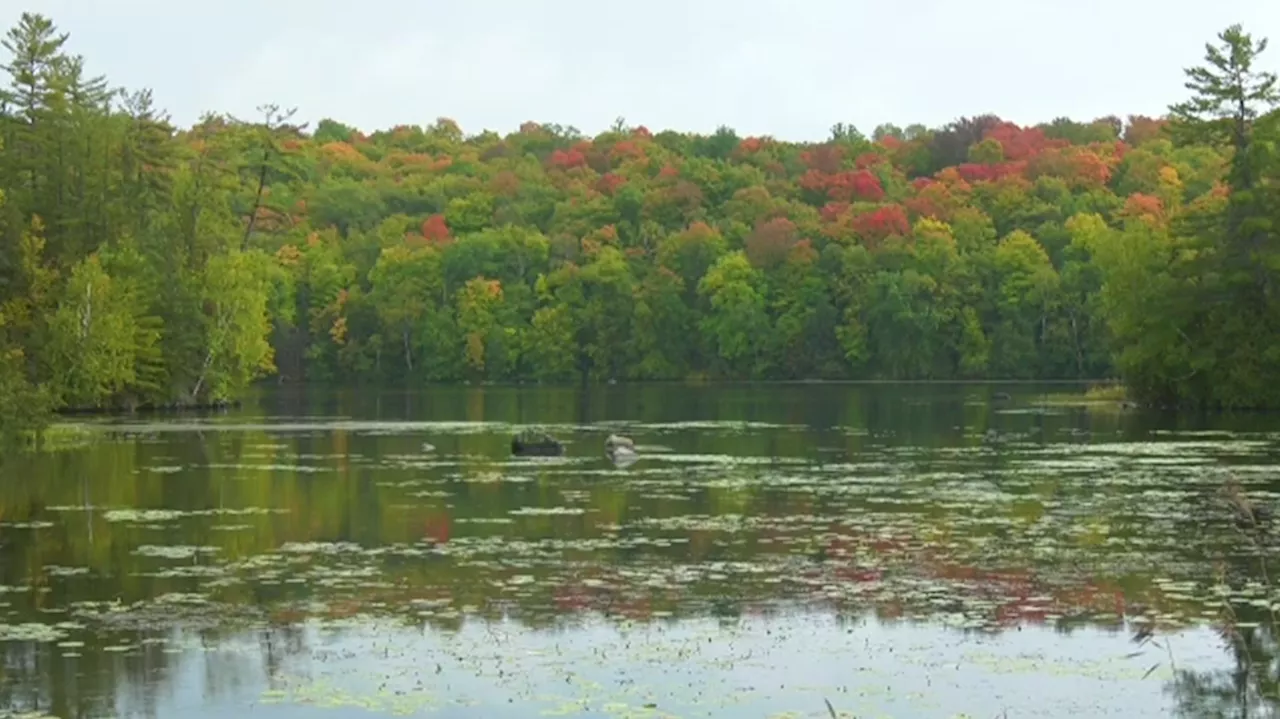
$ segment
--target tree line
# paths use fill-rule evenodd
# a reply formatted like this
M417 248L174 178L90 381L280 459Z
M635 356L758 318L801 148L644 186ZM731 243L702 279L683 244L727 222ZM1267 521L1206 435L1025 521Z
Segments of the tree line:
M92 73L49 18L28 12L4 37L9 84L0 93L0 427L35 427L54 409L221 403L268 374L295 381L576 381L712 378L788 379L1122 378L1141 402L1205 406L1273 406L1280 398L1276 223L1280 218L1280 116L1275 75L1258 66L1266 44L1233 25L1206 46L1205 65L1186 70L1190 97L1161 118L1060 119L1026 128L990 115L962 118L941 128L879 126L868 136L842 122L822 142L790 143L721 129L707 136L618 123L593 138L558 124L525 123L515 132L465 135L453 120L366 133L326 118L311 129L274 105L252 120L210 113L189 129L175 128L147 91L122 91Z

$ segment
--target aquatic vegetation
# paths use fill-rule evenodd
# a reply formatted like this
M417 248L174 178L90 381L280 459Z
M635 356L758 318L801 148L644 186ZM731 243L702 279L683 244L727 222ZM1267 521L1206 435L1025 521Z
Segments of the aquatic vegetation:
M11 529L46 529L54 526L53 522L43 521L30 521L26 522L0 522L0 527Z
M369 547L355 542L292 541L233 559L217 545L137 545L136 556L201 562L141 572L140 576L199 579L211 597L240 585L288 585L314 593L344 591L375 600L383 591L418 585L417 572L405 573L408 558L446 560L458 573L456 587L479 600L478 607L517 600L505 610L529 618L572 611L618 612L624 597L673 595L645 611L649 617L698 612L719 596L740 603L766 600L835 608L892 607L891 613L955 628L992 630L1029 621L1124 620L1133 602L1161 608L1142 617L1167 626L1194 625L1220 603L1222 588L1182 558L1188 550L1226 552L1230 539L1211 532L1170 543L1188 521L1186 505L1206 495L1212 479L1191 471L1225 453L1250 455L1270 445L1249 440L1211 441L1199 438L1155 443L1103 443L1078 447L1026 446L997 474L978 482L969 468L986 462L981 448L923 452L909 447L884 447L885 461L818 464L794 457L751 463L716 455L676 454L677 462L636 473L626 481L640 511L619 522L607 520L591 489L560 489L568 505L548 503L513 506L501 516L457 516L450 520L460 531L421 541L382 541ZM521 486L542 482L536 475L483 472L377 483L389 495L467 502L460 486ZM240 535L208 520L225 514L262 515L278 510L253 508L238 510L107 510L107 522L199 524L224 536ZM584 521L581 535L537 536L537 521ZM825 504L821 512L786 510L792 498ZM1101 495L1086 488L1102 472L1116 472ZM1169 576L1150 575L1154 552L1169 554L1157 563ZM759 505L762 494L784 504L773 509ZM554 470L568 482L581 475L572 470ZM380 603L392 613L399 604L394 597ZM1230 600L1255 601L1256 596L1231 593ZM926 472L909 464L924 460L934 465ZM712 551L723 556L716 561L697 556ZM618 553L627 553L627 564L612 563ZM1105 565L1098 566L1098 548L1105 548ZM255 524L228 525L249 532ZM1142 467L1162 467L1158 475Z
M66 577L88 574L91 570L87 567L65 567L54 565L47 565L44 570L51 576Z
M55 422L44 428L40 437L40 446L45 451L72 451L82 449L98 439L98 434L90 427L82 423L60 422Z
M54 626L41 623L30 622L19 624L0 624L0 642L41 642L45 643L58 641L67 636L66 632Z
M187 559L192 558L199 554L212 554L218 552L219 548L211 546L167 545L162 546L152 545L141 545L133 552L141 556L156 557L170 559Z
M120 510L111 510L104 513L103 518L109 522L160 522L174 520L182 516L182 512L171 510L160 509L142 510L124 509Z
M185 517L220 516L240 516L278 514L288 513L290 510L286 508L270 508L249 507L236 509L223 508L200 510L142 509L115 509L104 512L102 517L109 522L150 523L173 521ZM50 511L70 511L80 510L84 508L71 508L56 507Z
M1122 402L1130 399L1128 390L1121 383L1112 384L1096 385L1089 388L1085 393L1083 398L1085 401L1108 402Z
M1087 686L1146 696L1180 676L1159 650L1130 643L1129 632L1174 639L1181 668L1187 643L1230 617L1236 631L1263 625L1256 612L1280 608L1280 590L1261 578L1253 563L1280 540L1275 526L1256 534L1261 546L1244 545L1220 486L1231 475L1254 503L1280 502L1269 480L1280 438L1265 432L1121 432L1093 427L1087 413L998 415L999 428L965 425L936 442L853 426L813 430L781 422L622 423L556 430L571 442L566 457L546 462L508 459L505 444L512 424L457 425L336 421L326 441L234 423L205 427L221 449L185 453L186 434L121 468L111 483L57 476L29 487L41 501L0 500L6 536L43 563L0 567L5 645L47 645L61 659L163 657L258 652L254 633L288 632L287 656L313 657L312 669L282 668L270 686L243 685L265 709L277 704L356 709L383 714L475 711L509 702L547 715L674 716L742 710L764 716L820 716L825 695L839 715L947 714L955 707L936 694L907 688L909 672L932 671L938 646L949 647L968 681L1005 682L1071 677ZM868 642L877 647L857 676L811 678L791 665L819 646L823 657L867 656ZM600 438L619 431L665 449L620 472L598 452ZM740 684L752 672L778 673L783 689ZM431 426L432 462L419 462L420 425ZM1014 648L1029 636L1044 637L1041 652L1030 659ZM96 442L93 451L137 451L131 439ZM899 675L878 674L873 659L896 655ZM1072 647L1106 645L1107 655L1075 656ZM678 678L689 671L708 679L701 690ZM134 471L138 468L181 467L177 472Z

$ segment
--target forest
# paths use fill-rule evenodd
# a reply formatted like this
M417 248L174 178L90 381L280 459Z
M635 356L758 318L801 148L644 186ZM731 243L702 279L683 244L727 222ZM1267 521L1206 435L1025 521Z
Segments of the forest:
M26 12L2 40L8 83L0 90L0 427L8 434L41 427L56 410L205 405L233 400L253 382L581 382L689 379L1023 379L1120 378L1140 403L1210 408L1262 408L1280 405L1280 258L1275 223L1280 220L1280 95L1274 74L1261 69L1267 43L1232 25L1205 45L1204 65L1184 70L1188 93L1163 116L1051 121L1023 127L988 114L961 118L943 127L881 125L868 135L839 122L825 139L803 144L739 135L726 126L707 136L617 123L593 138L567 126L529 121L510 134L465 133L450 119L365 133L328 118L311 127L271 104L251 119L210 113L189 129L175 127L148 90L120 90L95 73L50 18Z

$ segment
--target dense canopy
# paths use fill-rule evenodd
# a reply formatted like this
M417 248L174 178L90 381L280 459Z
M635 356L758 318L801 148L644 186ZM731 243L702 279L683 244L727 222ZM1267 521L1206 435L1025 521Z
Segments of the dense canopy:
M514 132L467 135L448 118L366 134L331 119L307 128L273 105L253 120L211 115L190 129L173 128L147 91L117 91L90 70L48 18L26 13L4 40L9 85L0 92L0 426L28 427L52 408L220 402L272 372L287 380L550 381L715 378L786 379L1124 378L1142 401L1213 406L1275 405L1280 398L1277 236L1280 122L1275 78L1257 66L1264 44L1233 26L1208 44L1204 67L1187 70L1190 98L1161 118L1060 119L1026 128L990 115L962 118L942 128L879 126L869 137L842 123L825 140L801 145L738 135L727 126L708 136L645 129L622 121L594 138L555 124L526 123Z

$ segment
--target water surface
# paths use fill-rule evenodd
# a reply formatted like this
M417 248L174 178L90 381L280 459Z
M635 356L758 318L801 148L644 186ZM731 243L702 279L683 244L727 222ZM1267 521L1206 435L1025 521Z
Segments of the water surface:
M1264 567L1272 534L1245 536L1218 490L1229 476L1264 504L1275 499L1280 419L1154 416L1081 400L1082 387L955 385L653 386L590 390L472 387L420 391L268 391L243 408L223 414L85 422L45 454L11 460L0 471L0 714L62 717L239 716L636 717L924 717L1229 716L1270 712L1271 612L1280 599ZM569 442L563 459L517 459L507 453L511 433L533 424ZM624 432L640 445L640 461L620 468L602 456L603 437Z

